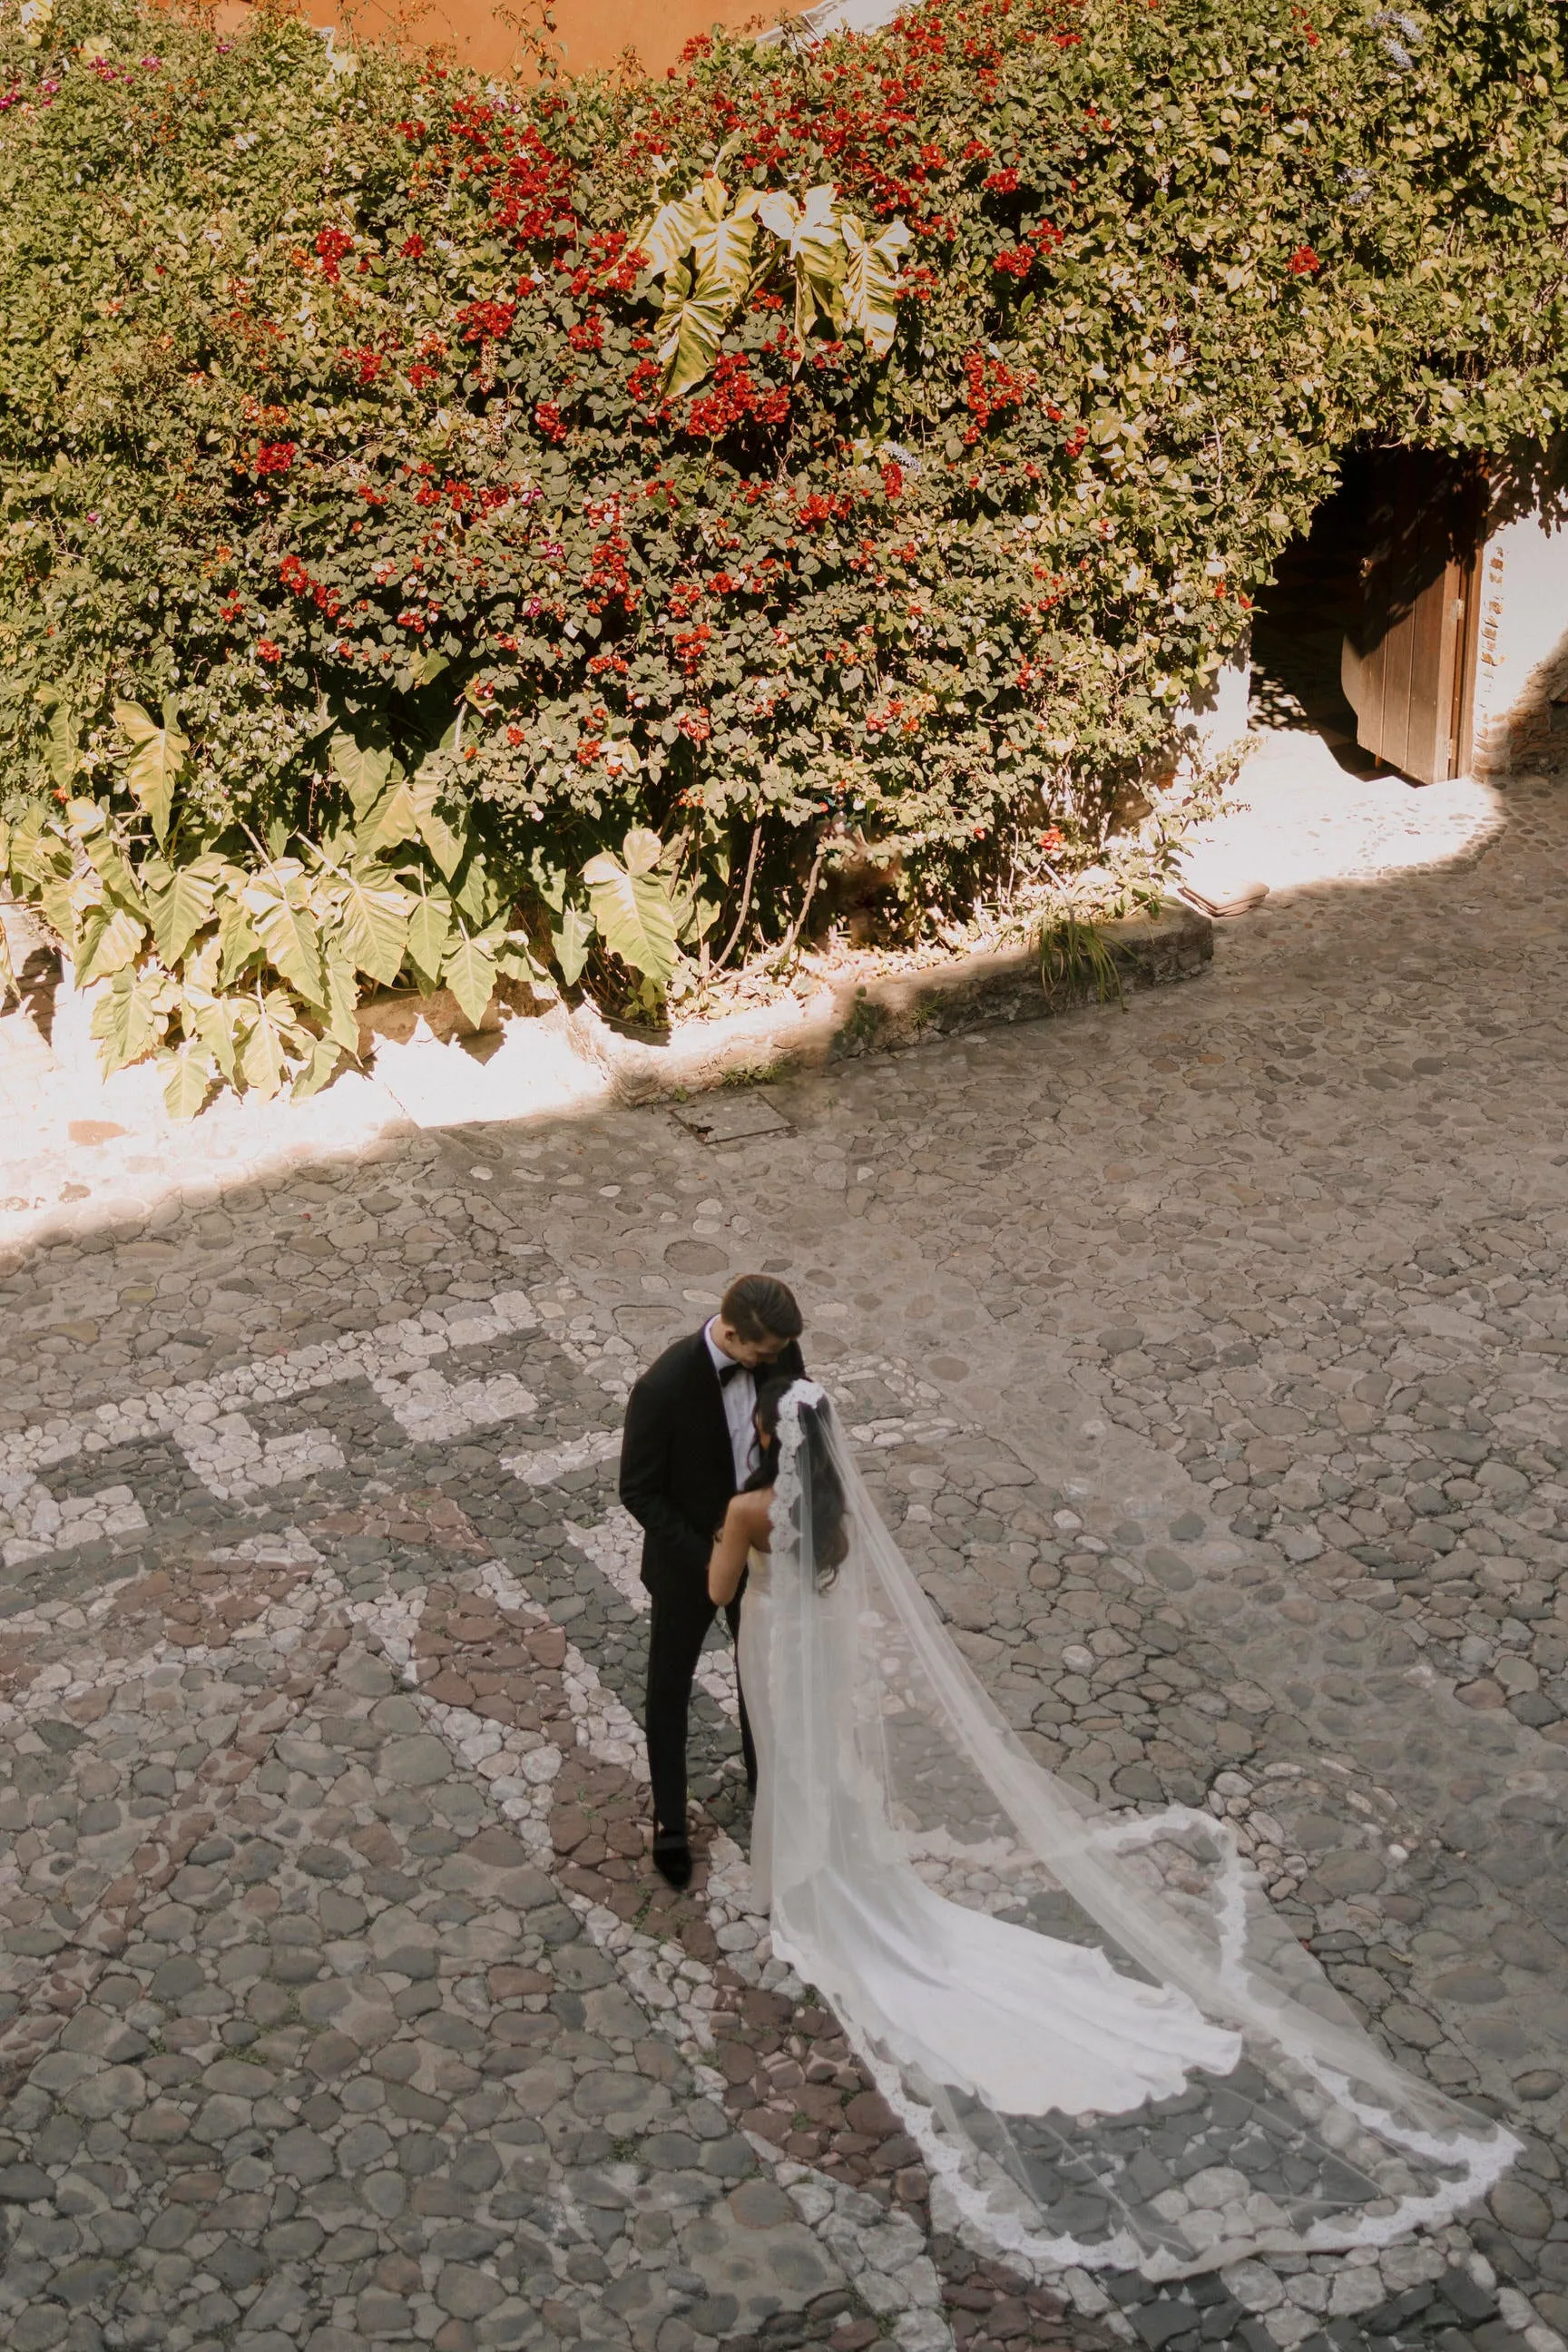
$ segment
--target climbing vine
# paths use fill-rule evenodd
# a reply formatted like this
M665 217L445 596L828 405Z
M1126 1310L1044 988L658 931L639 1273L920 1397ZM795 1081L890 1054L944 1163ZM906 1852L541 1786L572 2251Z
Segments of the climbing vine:
M369 982L552 975L653 1003L691 959L768 952L811 920L836 867L871 861L907 933L1018 877L1098 856L1116 790L1170 751L1177 711L1244 635L1251 599L1354 438L1376 435L1504 454L1564 425L1568 76L1560 12L1530 0L1464 0L1421 16L1336 0L932 0L882 34L818 49L699 40L671 77L488 87L440 61L342 49L274 11L237 40L126 0L6 0L0 11L0 724L16 885L44 901L102 979L159 1001L119 1046L197 1055L182 1089L246 1073L243 1045L181 995L237 893L291 907L309 928L254 918L196 987L279 1006L256 1083L315 1082L350 1045L349 992ZM134 786L151 729L177 746L177 824L165 838ZM173 953L153 913L183 860L214 894L203 924Z

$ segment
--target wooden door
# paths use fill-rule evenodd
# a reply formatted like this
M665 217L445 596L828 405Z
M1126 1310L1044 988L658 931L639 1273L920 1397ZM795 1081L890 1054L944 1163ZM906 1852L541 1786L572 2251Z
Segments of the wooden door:
M1347 698L1355 710L1360 744L1416 782L1439 782L1464 772L1470 756L1479 598L1479 559L1484 532L1485 483L1477 467L1437 452L1398 448L1373 453L1365 469L1366 509L1360 616L1345 640L1342 677Z

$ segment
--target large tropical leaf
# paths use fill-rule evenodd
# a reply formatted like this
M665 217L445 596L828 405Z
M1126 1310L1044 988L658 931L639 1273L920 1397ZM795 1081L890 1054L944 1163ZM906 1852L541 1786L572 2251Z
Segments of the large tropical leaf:
M407 777L400 770L393 785L363 820L358 845L366 854L377 853L419 838L418 814Z
M882 358L891 346L897 325L898 256L910 243L910 233L902 221L896 221L873 241L867 241L858 218L846 213L840 222L847 259L844 279L845 311L849 323L858 331L873 358Z
M361 1049L357 1019L358 984L354 967L330 941L323 956L327 990L326 1018L327 1033L343 1051L358 1059Z
M82 838L81 852L102 885L105 895L141 918L146 919L149 911L142 887L107 824L94 828L89 837ZM84 805L80 802L70 803L73 811Z
M75 961L77 985L84 986L121 971L134 960L146 935L144 924L132 912L112 900L106 900L89 913L82 923Z
M551 929L556 961L565 985L571 987L575 985L581 975L595 937L595 926L593 915L574 901L564 906L560 928Z
M800 221L801 208L796 199L783 190L770 190L755 194L752 208L758 219L777 238L788 246Z
M407 949L409 959L422 987L428 992L438 986L442 966L451 941L453 926L451 902L445 897L426 896L416 902L408 922Z
M326 1005L326 992L320 933L309 903L308 888L298 868L275 867L264 873L241 894L255 929L272 965L309 1004L318 1007Z
M789 234L788 249L796 284L796 337L803 347L818 309L836 332L841 331L844 321L843 278L847 257L836 212L836 194L831 184L822 184L808 190Z
M79 757L76 716L67 704L61 700L53 709L46 733L44 756L47 767L59 788L68 790L76 776Z
M710 372L734 301L722 288L693 287L690 270L681 264L668 277L659 323L658 359L665 371L663 391L667 397L674 398L691 389Z
M446 821L439 809L443 780L441 770L431 771L435 763L427 763L412 778L409 790L417 834L433 857L444 879L450 882L467 853L468 842Z
M251 924L239 891L232 889L222 900L219 912L219 936L221 946L220 979L224 985L229 984L256 958L263 952L260 939Z
M8 937L4 922L0 919L0 1010L8 1004L11 995L17 990L17 981Z
M339 945L358 970L385 986L395 981L406 950L409 917L417 901L397 885L386 868L372 866L344 877L338 898Z
M647 827L633 827L623 836L622 858L628 872L635 876L649 874L656 870L666 855L665 845L657 833Z
M239 1077L239 1046L248 1026L245 1013L248 1000L220 998L193 1009L196 1038L212 1055L224 1077L232 1086L237 1086ZM192 1013L187 994L187 1018Z
M164 1088L164 1100L171 1116L183 1121L196 1117L206 1102L216 1070L215 1056L201 1042L188 1039L159 1057L159 1067L167 1073Z
M330 1034L314 1041L307 1059L295 1076L290 1091L294 1099L303 1099L321 1090L336 1076L343 1062L344 1052L338 1041Z
M239 1062L246 1087L268 1099L279 1093L286 1076L289 1053L308 1042L292 1017L292 1007L285 992L274 989L247 1010L251 1021Z
M342 729L333 732L329 746L329 760L333 773L348 793L357 821L362 821L382 794L396 763L389 749L363 744Z
M482 851L476 850L468 857L460 880L453 889L452 896L458 908L476 929L486 929L496 920L508 902L508 895L489 870Z
M444 984L449 989L467 1018L478 1027L489 1006L495 989L497 963L493 947L487 940L460 934L450 945L443 963L441 975Z
M699 184L681 198L669 201L634 231L629 243L646 255L650 272L663 278L683 259L708 212L702 187Z
M100 1043L100 1061L106 1076L145 1057L162 1043L169 1013L176 998L174 984L160 971L128 965L116 971L92 1013L91 1034Z
M180 730L174 702L165 700L161 726L139 704L123 701L116 704L115 719L132 747L124 771L125 782L152 822L159 845L167 839L174 790L189 751L189 741Z
M200 865L180 866L174 871L167 887L149 895L147 902L153 936L163 962L172 967L181 960L195 935L212 917L216 897L216 876L205 860Z
M723 293L737 304L744 295L751 280L752 253L757 229L753 205L743 195L733 212L706 218L695 233L691 248L698 287L710 299Z
M595 921L608 946L624 962L660 986L668 982L675 961L678 923L668 887L657 874L647 871L634 873L607 851L593 858L583 870Z

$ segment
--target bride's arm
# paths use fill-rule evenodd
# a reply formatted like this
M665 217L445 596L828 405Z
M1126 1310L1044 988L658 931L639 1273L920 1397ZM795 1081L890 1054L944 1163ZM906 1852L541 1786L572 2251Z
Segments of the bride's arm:
M710 1555L708 1574L709 1595L715 1605L722 1607L733 1600L744 1573L750 1550L770 1549L769 1526L773 1490L765 1487L732 1496Z

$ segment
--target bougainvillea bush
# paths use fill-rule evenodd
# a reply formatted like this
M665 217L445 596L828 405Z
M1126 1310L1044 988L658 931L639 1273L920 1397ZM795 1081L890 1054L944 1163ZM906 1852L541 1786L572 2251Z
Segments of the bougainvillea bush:
M1457 0L1424 17L1329 0L932 0L879 36L795 47L700 41L670 76L483 85L439 59L342 49L274 12L237 40L125 0L4 0L0 18L0 719L10 871L100 982L106 1058L170 1053L171 1098L193 1108L216 1076L268 1087L331 1074L364 982L445 981L479 1004L500 971L542 972L649 1006L694 960L778 951L837 866L873 867L905 932L991 889L1097 856L1116 788L1169 751L1175 711L1244 634L1248 601L1359 436L1505 451L1563 425L1568 88L1560 12L1543 0Z

